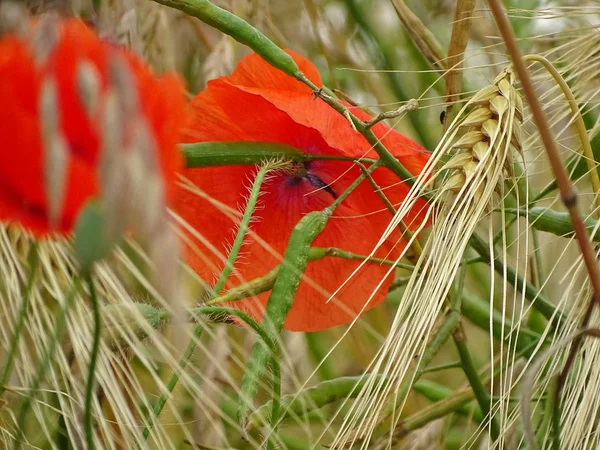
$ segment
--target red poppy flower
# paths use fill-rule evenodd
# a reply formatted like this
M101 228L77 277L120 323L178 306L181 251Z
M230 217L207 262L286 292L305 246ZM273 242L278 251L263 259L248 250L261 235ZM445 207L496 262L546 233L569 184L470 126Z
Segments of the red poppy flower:
M309 153L374 158L378 156L361 134L352 129L348 121L320 100L316 100L308 87L267 64L259 56L252 54L243 59L232 74L209 82L208 87L193 99L191 104L192 116L189 127L184 133L184 142L217 141L258 141L288 144ZM308 163L296 174L277 173L263 186L258 210L235 267L237 277L230 277L227 288L263 275L279 264L293 227L305 213L325 208L360 175L359 169L349 161L319 160ZM328 303L329 298L361 263L331 257L309 263L305 274L312 282L302 281L285 324L286 330L315 331L351 321L359 313L380 303L385 297L392 275L388 276L369 304L364 305L390 267L368 262ZM366 180L339 207L313 245L320 247L339 247L358 254L370 254L392 217ZM215 204L183 188L175 200L175 211L203 236L204 240L225 254L236 230L236 223ZM253 166L236 166L184 169L184 175L213 199L231 208L243 209L249 184L257 171ZM383 124L377 124L372 130L412 174L419 174L430 154L416 143ZM190 237L192 243L187 253L187 262L204 280L213 281L217 269L223 266L223 261L201 242ZM378 167L373 176L391 202L397 205L405 198L409 188L387 169ZM269 294L263 293L256 298L232 303L260 320ZM395 258L405 244L396 233L378 251L376 256ZM306 58L289 51L301 70L318 86L322 85L318 71ZM413 228L422 220L424 203L420 203L407 218ZM360 119L369 119L365 113L355 110Z
M9 34L0 38L0 97L3 103L0 114L0 220L18 222L37 234L70 230L83 204L100 190L99 168L105 136L102 131L102 113L106 105L107 94L111 89L111 64L118 60L130 75L132 92L130 96L137 101L139 110L134 119L143 121L156 152L157 165L168 186L183 163L177 146L181 122L185 117L185 102L183 86L176 76L168 75L158 78L137 57L98 38L94 32L78 19L52 20L48 18L36 21L28 32L35 38L29 39ZM50 226L49 195L45 181L52 169L48 167L49 151L48 140L44 136L53 125L52 136L63 143L62 164L64 171L63 201L54 228ZM84 65L96 82L97 98L94 105L85 105L79 78ZM52 84L49 104L55 108L57 114L44 115L43 96L48 83ZM134 124L128 122L121 125L126 132L133 132Z

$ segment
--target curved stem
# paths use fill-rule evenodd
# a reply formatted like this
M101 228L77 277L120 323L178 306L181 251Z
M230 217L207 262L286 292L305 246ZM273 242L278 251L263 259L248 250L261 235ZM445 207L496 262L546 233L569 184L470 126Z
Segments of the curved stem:
M357 161L356 163L371 185L374 191L382 201L394 218L397 212L394 206L374 179L371 174L361 162ZM411 247L416 257L419 257L424 252L418 239L412 239L413 233L401 220L398 225L402 236L406 236L406 240L411 243Z
M278 357L277 345L261 325L245 312L233 308L212 306L202 306L189 310L189 316L196 321L197 316L206 315L212 316L216 315L225 317L230 316L234 316L248 325L251 329L257 333L271 352L271 362L273 377L273 396L272 417L278 422L279 418L281 391L281 372ZM154 426L156 420L161 413L168 399L168 397L174 390L180 378L178 374L174 372L171 377L167 385L167 393L164 393L157 401L152 411L152 417L148 418L146 426L143 431L143 439L147 440ZM184 369L192 355L197 345L198 339L203 330L203 325L198 325L194 331L194 337L190 342L179 362L180 371Z
M94 331L92 348L90 355L90 359L86 389L84 419L87 448L89 450L94 449L94 440L92 414L92 404L94 389L95 375L95 371L99 355L101 339L101 320L100 303L98 299L94 282L91 273L87 272L84 277L89 289L94 322Z
M5 390L5 386L11 373L14 362L15 355L26 320L29 308L33 285L39 263L38 241L34 241L28 255L28 264L29 268L24 295L19 309L17 322L15 326L14 333L11 339L9 350L7 353L6 360L3 366L0 378L0 396Z
M590 280L594 290L594 301L600 306L600 269L593 249L590 243L588 232L578 208L578 197L560 157L557 147L556 142L536 93L510 24L499 0L489 0L489 5L501 35L505 43L520 81L526 98L529 104L533 118L537 126L550 162L561 194L561 199L570 214L575 233Z
M581 141L583 153L585 158L591 183L595 194L594 196L595 216L600 215L600 178L595 164L595 160L590 141L587 134L585 123L580 111L576 100L568 84L553 65L545 57L535 54L531 54L521 57L526 61L534 61L543 65L559 86L567 100L575 119L575 124Z
M156 420L160 415L167 401L169 396L175 388L178 382L180 377L178 373L174 371L166 386L167 392L162 394L157 401L152 409L152 413L148 419L142 434L144 440L147 440L154 426ZM193 353L197 346L197 343L204 329L204 325L198 325L194 330L193 337L190 341L185 351L178 364L180 372L184 370Z

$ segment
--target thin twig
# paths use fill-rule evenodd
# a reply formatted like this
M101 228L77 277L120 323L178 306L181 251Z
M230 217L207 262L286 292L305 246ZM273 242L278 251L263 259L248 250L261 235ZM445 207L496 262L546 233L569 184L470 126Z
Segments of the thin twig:
M531 421L532 413L530 404L534 385L537 373L542 369L547 360L568 344L585 336L600 338L600 329L596 328L585 328L577 331L574 335L568 336L552 346L547 350L534 362L530 366L523 378L522 387L521 412L525 438L528 445L531 450L537 450L538 448L533 427ZM559 399L554 398L556 403Z
M523 57L524 60L537 62L543 65L548 72L559 86L567 100L574 118L576 127L582 146L582 150L586 163L591 184L595 194L594 196L595 216L600 216L600 196L597 195L600 193L600 177L598 173L590 140L587 134L586 126L578 106L577 101L568 84L552 64L544 57L540 55L532 54Z
M516 72L520 80L524 94L530 106L531 112L547 152L560 192L561 199L569 213L574 227L575 233L594 291L594 301L600 306L600 272L594 252L590 242L588 232L577 205L577 194L571 182L567 171L562 162L556 145L556 141L550 128L536 93L510 24L503 10L499 0L489 0L491 10L511 58Z
M419 107L418 101L414 98L407 101L404 105L397 109L392 111L382 112L369 121L364 123L365 129L369 129L378 123L384 120L396 118L402 116L407 113L416 111Z
M397 212L394 206L374 179L363 164L358 161L354 162L357 164L371 185L374 191L383 202L386 207L393 217L396 217ZM420 257L423 252L421 244L417 239L413 239L413 233L403 221L399 221L398 225L402 236L406 236L406 241L411 242L411 247L416 257Z

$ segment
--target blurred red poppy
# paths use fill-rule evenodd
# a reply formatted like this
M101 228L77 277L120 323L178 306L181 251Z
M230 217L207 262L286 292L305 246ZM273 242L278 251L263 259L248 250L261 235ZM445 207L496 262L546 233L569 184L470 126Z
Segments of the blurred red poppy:
M184 142L217 141L258 141L288 144L309 153L374 158L378 156L363 136L352 129L348 121L323 102L315 99L311 89L269 65L255 54L243 58L232 74L209 82L207 88L193 99L191 105L192 116L189 127L184 133ZM234 272L226 287L264 275L279 263L294 225L307 212L324 209L360 175L359 169L349 161L319 160L308 163L297 174L281 173L272 176L262 189L260 203ZM393 276L389 274L367 306L365 302L387 273L389 267L369 262L327 303L329 297L351 274L361 262L331 257L309 263L305 274L312 282L302 281L285 324L286 330L315 331L352 321L362 310L375 306L384 299ZM327 226L313 244L319 247L339 247L358 254L370 254L392 217L366 180L336 209ZM176 212L199 232L206 242L225 255L236 230L236 222L216 204L182 188L175 201ZM184 169L184 175L214 200L236 210L244 207L249 184L257 171L253 166L234 166ZM373 127L374 132L411 173L419 174L428 159L429 152L410 139L380 123ZM205 280L211 282L223 265L222 260L204 244L190 236L191 242L187 252L187 262ZM409 188L387 169L378 167L372 176L395 206L404 200ZM231 303L235 307L245 310L260 320L269 294L264 293L255 298ZM394 233L376 254L380 257L395 258L406 244ZM322 85L318 71L307 59L296 53L289 51L302 71L318 86ZM407 218L413 229L422 220L426 203L419 203ZM355 114L365 121L369 116L358 109Z
M27 36L8 34L0 37L0 97L3 103L0 113L0 221L20 223L36 234L43 235L53 231L66 232L71 229L82 206L91 197L97 195L101 186L99 167L105 152L121 151L120 145L132 137L125 136L109 149L106 142L121 132L131 135L141 119L146 130L144 137L153 142L148 147L155 149L157 169L169 186L183 163L177 146L181 123L185 118L185 101L183 85L175 75L156 76L137 57L99 38L79 19L40 19L27 25ZM136 114L122 115L119 130L106 128L103 118L109 91L119 97L124 92L114 88L110 70L116 61L131 80L129 96L135 103ZM48 192L48 178L54 176L62 191L59 212L51 225L52 192ZM91 92L82 93L82 78L86 76Z

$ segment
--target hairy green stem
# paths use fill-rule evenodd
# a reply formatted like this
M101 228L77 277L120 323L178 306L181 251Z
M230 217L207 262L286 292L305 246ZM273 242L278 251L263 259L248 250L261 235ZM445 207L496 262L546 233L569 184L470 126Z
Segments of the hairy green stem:
M253 183L249 198L245 207L243 216L237 233L224 268L214 288L214 296L218 296L222 291L229 276L234 266L236 260L245 238L255 208L259 198L262 185L268 173L277 167L275 164L267 163L258 170L256 177Z

